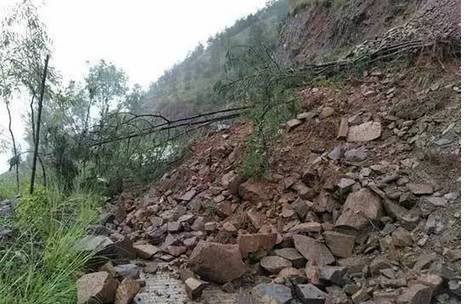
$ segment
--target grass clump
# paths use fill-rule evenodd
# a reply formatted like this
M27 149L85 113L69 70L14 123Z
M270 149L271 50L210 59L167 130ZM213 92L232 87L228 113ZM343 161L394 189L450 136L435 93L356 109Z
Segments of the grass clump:
M96 210L99 196L92 193L75 192L69 195L65 196L55 189L39 189L32 195L23 195L17 204L15 212L8 222L16 236L11 240L0 243L0 263L2 267L0 275L0 304L15 303L33 304L64 303L76 303L76 288L75 283L79 272L83 270L89 256L83 254L76 250L77 241L86 234L86 229L97 217Z

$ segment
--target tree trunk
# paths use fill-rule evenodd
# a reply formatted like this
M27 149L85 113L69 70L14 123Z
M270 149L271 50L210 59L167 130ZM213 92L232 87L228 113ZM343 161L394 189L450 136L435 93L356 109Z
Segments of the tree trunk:
M20 186L19 179L19 162L17 149L16 142L12 128L12 122L11 113L8 100L5 103L8 115L9 121L8 127L12 142L14 156L13 156L15 160L16 183L17 187L17 193L19 193Z
M46 81L48 64L50 56L47 54L45 61L44 69L42 78L40 96L38 105L37 120L36 133L34 145L34 150L32 168L30 188L30 194L33 194L37 161L40 136L41 115L42 113L43 100L45 89L45 83Z

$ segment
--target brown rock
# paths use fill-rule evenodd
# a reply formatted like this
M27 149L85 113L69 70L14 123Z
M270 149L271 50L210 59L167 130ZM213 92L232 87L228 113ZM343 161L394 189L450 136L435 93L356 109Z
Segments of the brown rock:
M135 251L137 256L144 259L151 259L159 250L157 247L149 244L136 244L138 245L133 245L133 247Z
M312 222L305 222L307 223L303 223L296 225L289 230L289 232L301 234L299 233L310 233L314 232L317 233L321 232L321 225L320 223Z
M187 251L187 250L186 246L168 246L166 252L175 257L177 257L181 255Z
M290 261L278 256L266 256L261 259L260 263L261 267L268 271L270 273L275 274L279 273L282 269L290 267L292 267L292 263Z
M323 234L327 245L333 254L335 256L344 258L352 256L353 247L355 242L355 237L351 235L341 233L333 231L325 231Z
M380 197L376 195L368 189L364 188L356 192L350 193L347 198L343 207L343 212L336 222L336 226L345 226L360 230L364 228L369 224L369 220L376 220L383 215L383 206Z
M200 241L193 251L189 259L188 263L192 270L204 279L222 284L240 277L246 272L247 268L242 259L238 245L230 245L211 242Z
M233 170L223 175L221 181L222 185L227 189L228 189L231 194L236 195L238 194L238 190L240 185L242 181L242 179L240 176L236 175L234 171Z
M329 250L325 245L309 237L301 235L294 235L293 238L295 247L308 261L312 261L318 266L331 264L335 261L334 257Z
M286 279L292 282L297 283L307 283L308 280L304 271L304 270L293 268L295 267L287 267L289 268L285 268L280 271L277 277L281 280Z
M185 289L187 294L190 299L196 299L200 297L204 288L208 286L208 283L201 280L195 279L197 278L190 277L184 281L185 285Z
M442 286L443 282L443 278L441 276L434 274L423 274L418 277L416 282L430 287L432 288L434 294L437 294L440 290Z
M315 284L319 284L320 274L319 267L315 265L314 264L312 261L310 261L306 263L305 270L306 275L309 280L310 283Z
M249 253L254 253L258 256L262 256L266 254L273 248L276 243L277 237L277 233L260 233L256 234L240 234L238 237L238 243L240 251L243 257L247 257Z
M415 284L407 289L398 297L397 302L397 303L402 304L422 304L431 303L432 295L432 288L428 286L421 284Z
M258 181L250 179L243 183L239 185L239 194L242 199L247 200L253 202L257 202L266 201L272 198L272 195L265 186L264 182Z
M116 291L114 304L130 304L133 299L138 293L140 289L140 285L137 281L130 279L126 278L121 282Z
M342 117L340 123L339 128L337 136L337 139L345 139L347 136L349 129L348 119L344 117Z
M77 304L97 303L98 300L101 303L112 303L115 297L115 293L118 286L118 281L112 278L112 276L107 271L98 272L86 274L79 278L77 282Z
M404 247L411 246L413 242L413 240L411 234L407 230L402 227L398 227L397 229L393 231L392 236L392 238L394 246L399 247Z
M286 122L288 129L292 129L298 126L304 122L300 121L302 120L296 119L295 118L290 120Z

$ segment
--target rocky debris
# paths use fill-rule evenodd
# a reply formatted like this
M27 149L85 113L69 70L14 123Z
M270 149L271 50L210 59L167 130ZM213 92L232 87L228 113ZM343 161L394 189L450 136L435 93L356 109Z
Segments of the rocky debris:
M108 237L100 235L94 236L96 235L89 235L82 238L79 242L78 240L77 247L78 251L98 253L102 251L110 246L114 244L114 242Z
M354 162L364 161L368 156L368 154L365 148L363 147L359 147L361 148L351 149L350 149L344 152L344 157L347 161Z
M308 261L313 261L317 265L326 265L334 263L335 259L327 247L323 244L309 237L301 235L294 235L293 239L295 247Z
M321 119L324 119L329 117L333 115L335 111L332 107L324 106L326 107L323 107L319 115L320 120Z
M300 268L304 267L306 263L306 259L294 248L281 248L283 249L278 249L274 250L274 254L290 261L291 262L293 267Z
M348 131L347 140L350 142L366 142L374 140L381 136L382 128L380 122L368 122L355 126L351 126Z
M119 285L116 291L114 304L130 304L135 296L137 295L141 287L139 283L136 281L131 279L125 278Z
M370 221L375 221L379 219L379 217L383 215L383 208L380 197L376 195L368 189L364 188L356 192L350 193L347 198L343 207L343 212L336 222L336 226L344 226L351 227L357 230L360 230L366 227Z
M112 276L107 271L98 272L86 274L79 278L77 282L77 304L97 303L95 302L104 303L113 303L118 285L118 281L112 278Z
M151 259L159 250L157 247L150 244L134 244L133 247L135 251L137 256L144 259Z
M397 299L397 302L401 304L418 304L431 303L432 295L432 288L428 286L420 284L414 284L403 292Z
M263 304L288 304L293 300L291 289L285 285L272 283L263 283L254 287L251 292L254 303Z
M122 264L124 265L120 265L114 266L113 270L115 271L117 277L122 279L124 278L133 279L135 280L140 278L140 267L134 264Z
M241 253L243 257L247 257L249 253L253 253L258 257L266 255L273 248L276 243L277 237L277 233L259 233L257 234L240 234L238 237L238 245Z
M320 276L319 277L320 280L334 284L341 286L344 284L344 276L347 272L347 268L342 266L320 266L319 269Z
M288 128L291 129L292 129L302 124L303 123L302 120L298 119L292 119L288 121L287 120L287 124L286 122Z
M185 285L185 289L190 299L196 299L200 297L202 293L202 292L208 285L208 283L198 279L191 277L189 278L188 278L184 281Z
M399 247L404 247L411 246L413 242L413 240L411 234L407 230L402 227L397 227L392 233L392 238L394 246Z
M182 201L191 201L197 193L196 190L189 190L191 191L187 191L181 198Z
M350 257L352 254L355 241L355 237L351 235L341 233L334 231L326 231L323 233L324 239L325 237L326 244L333 254L334 256L343 258Z
M289 232L294 233L300 234L305 233L317 233L321 232L321 225L320 223L312 222L308 222L304 223L301 223L294 226L290 229L289 228Z
M261 267L268 271L270 273L275 274L279 273L282 269L290 267L292 267L292 262L286 259L279 256L266 256L261 259L260 263Z
M298 284L296 287L296 292L299 299L305 304L324 304L328 295L324 292L312 284Z
M347 118L343 117L340 122L339 128L338 130L337 139L346 139L349 131L349 127L348 120Z
M188 261L190 268L204 279L222 284L231 281L240 277L246 272L247 268L243 261L238 245L231 245L201 241L194 249Z
M271 193L269 192L268 191L263 182L257 181L251 179L239 185L239 194L243 199L248 201L255 202L267 201L267 200L271 199Z

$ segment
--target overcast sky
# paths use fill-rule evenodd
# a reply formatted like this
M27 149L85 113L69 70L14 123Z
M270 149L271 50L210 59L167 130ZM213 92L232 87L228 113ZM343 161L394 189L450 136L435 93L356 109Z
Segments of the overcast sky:
M239 18L254 12L265 5L267 0L117 0L36 0L41 5L40 14L53 41L53 51L51 63L60 70L65 79L81 79L88 67L87 62L95 63L101 58L112 62L125 70L131 83L138 83L146 87L160 76L167 69L175 63L180 61L200 42L204 43L212 35L231 25ZM26 103L20 97L13 110L15 135L19 138L23 137L24 128L21 117L27 112ZM0 103L0 131L5 136L7 121L4 105ZM16 2L15 0L0 0L0 16L3 20L6 6ZM6 171L8 155L0 153L0 172Z

